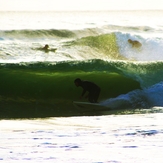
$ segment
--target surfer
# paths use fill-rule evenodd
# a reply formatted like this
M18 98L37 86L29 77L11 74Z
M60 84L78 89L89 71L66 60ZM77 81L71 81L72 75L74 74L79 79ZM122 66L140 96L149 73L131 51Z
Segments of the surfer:
M134 40L134 41L130 39L128 39L128 42L133 45L131 46L134 47L138 48L142 46L142 44L138 41Z
M97 103L98 98L101 90L99 86L98 87L95 83L88 81L83 81L79 78L78 78L74 80L75 85L78 87L82 87L83 89L83 91L80 97L81 98L82 98L88 90L89 94L85 97L89 99L87 100L92 103Z
M44 50L46 52L50 51L49 50L49 45L47 44L41 49Z
M58 49L56 48L50 48L48 44L45 44L45 46L41 48L38 48L38 50L41 50L45 52L50 52L48 51L53 52L54 52Z
M48 50L49 49L49 45L47 43L43 48L43 50Z

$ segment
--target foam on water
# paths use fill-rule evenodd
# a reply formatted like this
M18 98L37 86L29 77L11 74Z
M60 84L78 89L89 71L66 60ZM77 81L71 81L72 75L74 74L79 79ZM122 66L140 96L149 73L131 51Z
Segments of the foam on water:
M84 163L89 162L97 162L106 163L108 162L115 163L126 162L124 163L137 162L147 162L151 163L160 162L162 159L162 151L163 145L162 141L163 137L162 123L161 118L163 114L147 114L146 115L140 114L134 116L132 115L115 116L85 117L57 118L29 120L4 120L0 122L1 132L0 138L2 142L1 143L2 148L0 148L1 155L0 160L7 162L18 161L25 162L30 160L32 162L65 162L69 163L76 162L80 162Z
M137 90L132 91L126 94L122 94L118 96L115 98L111 98L102 102L101 101L101 105L111 108L116 109L120 109L125 108L123 109L140 108L151 108L155 106L163 107L162 97L163 95L162 87L163 87L163 82L156 84L146 89L140 90L139 89Z

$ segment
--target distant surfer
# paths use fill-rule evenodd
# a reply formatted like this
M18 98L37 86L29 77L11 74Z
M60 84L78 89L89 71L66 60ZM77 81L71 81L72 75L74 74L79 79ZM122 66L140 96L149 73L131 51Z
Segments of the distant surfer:
M142 46L142 45L139 41L128 39L128 42L133 46L131 47L135 47L138 48Z
M45 52L50 52L48 51L54 52L58 49L56 48L50 48L48 44L45 44L45 46L41 48L38 48L38 50L41 50Z
M47 44L41 49L47 51L49 50L49 45Z
M83 89L83 91L80 97L81 98L82 98L88 90L89 94L85 97L89 99L87 100L92 103L97 103L98 98L101 90L99 86L98 87L95 83L88 81L83 81L79 78L78 78L74 80L75 85L78 87L82 87Z

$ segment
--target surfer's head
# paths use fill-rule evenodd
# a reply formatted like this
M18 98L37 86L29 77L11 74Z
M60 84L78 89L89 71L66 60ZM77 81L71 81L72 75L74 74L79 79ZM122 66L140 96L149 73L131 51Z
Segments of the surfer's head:
M132 40L130 39L127 40L129 41L127 42L132 43Z
M74 80L74 82L77 87L81 85L82 82L80 78L78 78Z
M47 43L44 47L45 51L46 50L50 47L49 46Z

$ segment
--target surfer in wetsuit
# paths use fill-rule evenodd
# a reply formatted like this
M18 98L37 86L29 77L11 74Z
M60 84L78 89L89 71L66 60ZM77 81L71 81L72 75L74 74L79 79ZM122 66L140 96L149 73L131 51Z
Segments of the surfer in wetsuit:
M78 78L74 80L75 85L78 87L82 87L83 89L83 91L80 97L81 98L82 98L88 90L89 94L85 97L88 98L89 102L93 103L97 103L98 98L101 90L99 86L98 87L95 83L88 81L83 81L79 78Z

